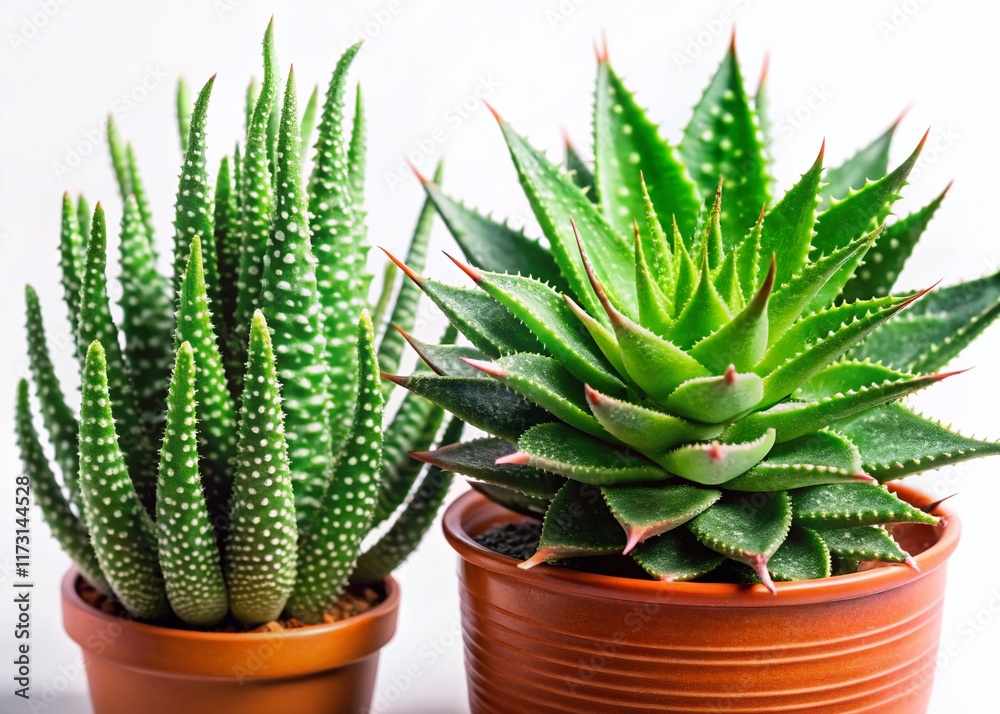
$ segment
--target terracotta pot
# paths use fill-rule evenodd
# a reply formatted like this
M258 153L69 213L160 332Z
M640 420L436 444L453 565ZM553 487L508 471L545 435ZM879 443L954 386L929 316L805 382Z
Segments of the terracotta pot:
M62 607L65 630L82 648L95 714L247 714L285 712L304 714L356 713L367 711L371 701L380 650L395 634L400 587L391 577L385 581L387 598L372 610L337 623L300 628L277 633L232 634L186 631L132 622L99 611L81 599L76 588L78 575L74 568L65 576L62 586Z
M758 586L706 583L664 583L583 573L545 565L522 571L515 560L482 547L471 538L494 526L524 519L470 491L451 505L444 518L445 535L460 555L461 602L470 705L474 714L501 712L740 712L918 714L927 710L936 662L947 561L959 540L960 520L940 507L935 514L948 517L946 527L912 526L901 534L921 571L902 566L883 567L829 579L778 584L777 596ZM898 486L897 493L911 502L925 503L913 490Z

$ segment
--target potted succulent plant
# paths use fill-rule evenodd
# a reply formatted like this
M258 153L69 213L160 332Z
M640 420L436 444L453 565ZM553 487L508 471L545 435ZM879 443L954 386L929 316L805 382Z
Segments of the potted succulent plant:
M231 159L223 159L213 191L206 167L206 117L214 76L191 107L182 84L178 104L185 156L177 195L172 278L159 274L151 220L132 150L109 121L108 136L122 195L120 324L112 318L107 285L107 229L104 211L64 197L61 244L62 281L81 368L80 418L69 407L50 358L38 296L27 287L27 323L30 365L42 416L63 478L58 482L34 426L28 381L21 381L17 397L17 437L35 498L58 541L76 563L62 584L66 631L82 648L97 714L132 712L358 711L370 702L379 650L394 634L400 589L389 573L415 548L444 498L451 477L434 468L426 473L406 453L432 446L442 425L444 410L409 394L383 432L384 391L377 364L398 364L404 338L390 329L376 348L376 333L392 300L395 273L389 273L373 314L368 314L363 189L365 131L360 92L350 132L344 114L346 75L358 47L347 50L334 72L319 119L311 180L302 188L301 135L310 135L319 104L315 92L300 122L293 71L289 71L280 111L271 24L264 37L264 80L248 93L247 135ZM393 303L392 321L404 327L413 324L419 289L405 282ZM426 206L408 254L419 263L425 254L433 208ZM453 419L444 432L457 440L463 424Z
M477 491L459 498L445 513L445 534L459 553L469 695L473 711L869 712L910 714L926 710L934 669L947 560L958 539L959 520L896 480L924 470L1000 452L1000 445L961 436L910 410L899 400L950 375L938 372L993 320L1000 304L996 276L931 291L892 294L893 283L945 194L910 216L886 221L922 146L890 172L887 155L895 126L839 167L824 171L823 152L791 189L774 199L770 177L764 87L749 98L732 47L697 105L679 144L667 144L600 51L594 113L594 173L570 147L564 172L497 117L545 243L467 209L424 178L426 190L471 265L455 261L476 285L454 288L397 262L472 344L465 347L410 341L435 374L387 377L487 433L485 437L414 455L424 462L471 477Z

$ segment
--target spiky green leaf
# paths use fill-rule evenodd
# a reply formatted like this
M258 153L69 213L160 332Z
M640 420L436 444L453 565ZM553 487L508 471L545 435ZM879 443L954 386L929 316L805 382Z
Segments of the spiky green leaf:
M101 342L93 341L87 350L82 382L80 457L80 488L83 499L85 520L100 568L121 604L136 618L154 621L166 615L169 609L162 573L158 562L155 526L134 488L115 431L115 412L109 389L109 366Z
M794 522L798 525L821 530L893 523L920 523L936 525L939 519L902 500L882 486L865 483L840 483L812 486L790 492Z
M297 537L295 501L274 351L264 316L259 310L254 313L249 340L247 366L245 376L228 527L226 535L224 567L232 615L246 626L275 620L282 612L294 585L297 571Z
M665 480L671 475L644 457L595 440L581 432L561 423L556 422L535 426L518 439L518 453L508 458L507 463L527 465L577 481L596 485Z
M641 172L656 212L664 217L674 216L685 233L694 230L700 206L696 187L671 147L660 137L658 127L651 122L605 57L599 62L595 94L594 123L595 183L603 215L618 234L626 236L630 234L633 221L645 217Z
M223 619L228 611L228 598L224 581L214 527L207 507L198 465L195 363L191 343L183 342L179 348L167 399L167 415L158 473L156 526L159 560L171 609L186 623L198 627L210 627Z
M364 311L358 324L359 390L351 431L346 442L345 452L325 493L315 522L300 540L298 578L287 609L293 617L308 623L320 622L324 612L340 597L357 560L362 539L367 532L376 507L383 445L382 417L383 399L379 381L373 329L368 312Z
M547 500L551 500L564 482L562 477L523 465L497 463L497 461L514 454L518 449L507 441L492 437L487 437L460 443L453 443L442 437L443 446L432 451L413 453L412 457L439 469L464 475L482 482L506 489L513 490L530 497Z

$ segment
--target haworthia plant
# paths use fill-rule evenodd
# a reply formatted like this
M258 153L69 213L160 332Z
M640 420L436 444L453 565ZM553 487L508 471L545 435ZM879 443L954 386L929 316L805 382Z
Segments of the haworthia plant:
M911 562L880 524L905 522L935 525L939 519L896 497L882 483L934 467L1000 452L998 443L965 438L909 410L900 400L950 375L937 372L1000 314L1000 275L930 292L895 294L892 287L943 196L916 213L885 225L923 143L893 171L887 163L891 131L824 177L824 152L786 193L774 198L761 119L744 83L732 46L696 107L679 145L667 144L603 54L599 58L594 120L593 172L571 147L564 173L498 117L524 191L548 243L534 243L448 197L434 181L424 187L471 265L455 260L477 287L476 292L440 284L398 264L482 353L446 356L452 348L410 340L431 371L392 379L492 436L415 455L438 468L465 474L496 500L523 512L526 501L545 510L538 552L523 567L574 557L618 553L631 558L652 578L675 580L729 578L734 571L775 591L774 581L828 577L836 555L839 574L863 560Z
M205 161L208 106L213 78L192 106L180 91L177 113L185 152L177 196L171 276L160 273L132 149L111 124L113 162L124 203L121 231L121 322L114 321L109 303L105 210L64 197L59 252L64 294L71 318L70 341L81 358L82 406L78 417L58 380L36 292L26 288L28 348L32 382L22 381L17 392L17 436L25 473L46 521L87 582L117 599L136 618L197 628L253 626L284 616L319 623L352 581L377 584L416 547L440 505L449 480L428 469L426 478L406 453L437 445L443 410L414 397L406 400L398 419L384 418L376 345L401 339L394 326L376 330L369 316L362 197L365 132L359 103L351 127L342 112L353 46L336 66L316 133L314 174L304 189L300 132L310 121L297 114L294 73L289 71L280 121L274 125L273 165L268 129L277 99L272 26L264 39L265 77L259 93L251 96L247 135L211 178ZM417 292L409 285L396 305L392 282L379 299L403 331L413 329ZM55 458L51 466L32 418L32 391ZM423 220L409 255L426 252L428 221ZM391 443L391 459L383 460L383 420ZM369 535L384 522L385 538ZM363 574L353 577L365 552ZM448 438L459 436L454 422Z

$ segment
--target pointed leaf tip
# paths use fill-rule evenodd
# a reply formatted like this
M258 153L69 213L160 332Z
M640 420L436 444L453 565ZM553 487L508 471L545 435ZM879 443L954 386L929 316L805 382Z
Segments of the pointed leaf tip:
M622 552L622 555L627 555L644 540L649 531L647 528L633 528L628 531L626 544Z
M459 357L462 361L479 370L489 375L501 379L505 379L510 375L495 363L466 357Z
M938 373L930 376L933 381L942 381L951 377L959 375L971 371L975 367L969 367L964 369Z
M594 406L601 405L605 400L604 395L603 395L588 384L584 384L584 391L586 400L589 406Z
M914 152L915 153L920 153L923 149L929 136L931 130L929 126L925 132L918 144Z
M897 311L898 312L908 307L935 289L942 281L940 279L928 287L911 295L898 306Z
M446 257L447 257L460 269L475 282L478 283L482 278L482 272L470 265L459 260L447 252L446 251L442 251Z
M496 459L495 465L529 465L531 461L530 455L524 452L516 451L512 453Z
M600 40L595 40L594 45L596 59L599 64L607 63L609 58L608 43L606 33L602 31Z
M417 166L408 160L407 159L407 164L418 180L423 186L434 185L434 182L423 174L417 167Z
M407 376L392 374L381 370L380 375L384 379L385 379L395 384L405 388L408 381Z
M759 555L750 559L749 564L760 579L762 585L774 595L777 595L777 589L767 569L767 559Z
M541 564L545 563L549 554L548 549L541 549L528 559L519 563L517 567L523 570L527 570Z
M757 294L754 299L754 303L758 305L761 310L765 308L772 292L776 281L776 254L772 252L768 272Z
M393 263L409 278L418 285L423 284L425 278L412 269L390 251L383 247L379 247Z
M770 65L770 52L765 52L762 63L758 86L759 88L765 86L769 75Z
M725 384L732 385L736 383L737 372L734 364L730 364L726 370L723 376Z
M905 558L904 563L909 567L918 573L921 572L920 568L916 561L912 556L908 554Z
M570 222L577 244L585 271L592 288L613 324L620 324L622 318L617 311L611 304L603 287L593 270L591 263L584 249L581 237L575 221L571 217Z
M920 509L926 513L930 513L937 508L943 503L947 501L957 495L957 492L940 499L936 501L920 506Z
M484 100L483 101L484 104L494 117L498 123L502 124L506 123L502 116L499 113L488 101Z

